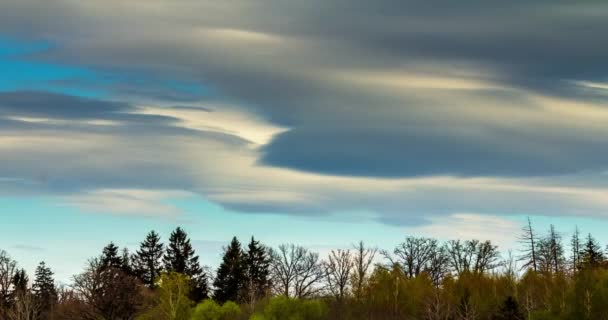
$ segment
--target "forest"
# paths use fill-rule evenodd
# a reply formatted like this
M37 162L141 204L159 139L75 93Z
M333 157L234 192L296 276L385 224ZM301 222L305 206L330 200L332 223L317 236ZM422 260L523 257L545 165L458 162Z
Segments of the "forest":
M174 229L164 244L160 235L151 230L134 253L111 242L90 259L81 273L74 275L69 285L57 285L51 266L41 262L31 278L6 251L0 251L0 319L12 320L82 319L87 320L229 320L418 319L435 320L608 319L608 261L601 246L591 234L583 235L577 229L566 237L552 226L545 232L536 231L529 219L518 238L521 250L501 253L493 242L478 240L454 240L443 242L430 238L409 236L394 248L387 250L367 246L361 241L350 248L333 250L325 257L302 246L287 243L271 249L253 238L241 243L236 237L224 248L222 260L216 271L204 266L192 246L188 234L181 228Z

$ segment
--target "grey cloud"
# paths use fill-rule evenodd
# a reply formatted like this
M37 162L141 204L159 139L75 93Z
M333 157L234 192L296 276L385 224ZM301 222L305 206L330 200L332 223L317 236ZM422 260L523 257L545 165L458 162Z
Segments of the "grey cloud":
M53 130L62 137L88 133L114 138L101 144L91 140L92 151L79 146L67 151L43 146L0 158L0 175L44 182L50 189L76 192L82 188L105 187L164 188L196 191L229 208L254 212L322 213L363 208L379 214L379 220L396 225L423 212L438 215L456 211L491 213L596 214L606 206L589 194L537 192L435 186L418 188L398 186L382 191L368 190L379 180L390 185L396 178L447 175L462 177L495 176L507 177L540 176L538 184L580 185L607 167L606 132L601 114L607 93L579 86L575 80L606 82L608 47L602 39L608 26L608 7L600 2L570 3L563 1L511 1L500 3L484 1L431 3L427 1L232 1L219 4L203 1L173 1L159 10L154 0L133 4L128 2L36 1L5 1L0 7L0 29L25 40L46 39L54 45L47 51L26 58L84 66L96 71L151 75L183 80L212 90L212 94L194 97L171 90L158 90L158 82L120 83L109 91L118 100L160 100L168 106L198 101L218 101L257 113L266 120L289 128L258 152L245 148L246 142L234 136L194 131L179 126L172 117L123 114L134 109L131 104L84 101L55 103L57 97L25 110L0 104L0 113L68 119L106 119L123 121L126 125L115 128L84 128L76 124L64 127L0 120L2 128L27 129L33 134ZM404 86L391 87L398 80L367 84L365 72L398 73L404 70L489 83L491 88L456 89L407 87L411 79L404 80ZM556 111L534 101L539 96L576 103L594 103L593 112L581 119L566 112L572 105ZM285 189L295 190L294 200L258 198L255 191L274 192ZM335 74L363 70L359 79L343 79ZM218 157L218 149L230 149L229 156ZM215 197L238 189L234 197ZM92 105L88 110L79 109L80 102ZM245 164L230 162L243 155ZM346 179L335 182L336 174Z
M58 47L39 57L56 61L74 61L92 67L163 75L195 81L278 124L291 127L292 131L283 134L264 148L263 164L329 174L392 177L450 174L464 176L510 176L566 174L604 169L606 156L594 151L606 148L603 139L587 140L589 136L561 128L569 134L554 134L520 127L502 128L476 120L465 124L483 136L480 140L443 128L450 126L449 113L458 113L468 97L485 97L488 105L502 101L511 88L525 93L577 98L582 101L605 102L606 94L590 92L572 83L576 80L601 81L608 71L603 61L608 54L608 46L600 40L607 26L608 7L597 3L573 4L557 1L516 1L500 4L477 1L465 4L444 3L441 10L422 1L332 2L311 2L290 6L272 0L247 5L248 14L237 20L229 19L240 15L244 1L215 6L185 1L172 3L170 11L158 12L142 9L142 17L128 16L120 10L108 11L115 3L82 5L66 2L47 6L70 8L64 13L52 13L29 31L33 35L56 34L71 24L79 25L82 34L67 33L55 39ZM419 65L476 66L482 69L481 80L495 83L505 89L473 91L459 101L433 98L446 90L379 92L328 78L335 70L390 70ZM235 43L225 43L204 32L218 28L255 33L233 34ZM144 83L127 94L153 95L151 88ZM427 119L440 116L431 112L442 109L447 110L444 123ZM8 8L22 13L27 4L13 5ZM268 43L255 32L279 39ZM93 18L91 25L81 25L83 17ZM352 124L348 129L337 128L343 121ZM157 95L159 99L181 99L168 95ZM412 129L412 125L428 127L424 130ZM113 37L113 30L122 34L120 39ZM517 113L520 106L514 103L512 112ZM478 113L483 115L485 107L479 105ZM133 24L144 28L124 28Z

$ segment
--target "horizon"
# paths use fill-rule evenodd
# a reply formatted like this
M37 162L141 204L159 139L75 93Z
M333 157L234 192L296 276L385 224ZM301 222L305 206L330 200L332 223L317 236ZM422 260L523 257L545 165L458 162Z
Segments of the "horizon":
M517 237L528 216L543 235L553 224L566 241L576 227L605 245L608 207L608 47L601 40L608 27L608 4L596 2L573 3L544 0L494 4L476 0L466 4L443 3L439 8L420 0L367 2L283 1L140 1L10 0L0 3L0 201L4 230L0 234L0 244L31 276L39 261L47 261L59 283L69 284L87 262L111 241L134 252L149 230L156 230L165 242L177 225L185 228L203 265L218 267L225 246L234 235L244 242L252 236L272 247L291 242L325 255L332 249L347 248L359 241L388 251L409 236L425 236L445 241L455 239L491 240L504 253L521 249Z

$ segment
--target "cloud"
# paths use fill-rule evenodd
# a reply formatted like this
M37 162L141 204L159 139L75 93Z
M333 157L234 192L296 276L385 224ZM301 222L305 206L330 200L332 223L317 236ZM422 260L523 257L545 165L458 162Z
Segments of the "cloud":
M76 62L88 68L158 78L179 79L202 88L213 88L213 95L200 97L222 106L229 105L268 123L267 133L256 127L225 128L258 143L265 143L278 132L284 132L264 146L261 164L331 175L379 177L410 177L436 175L519 177L533 175L546 176L605 170L606 155L595 151L606 149L603 140L592 138L606 134L605 130L583 128L585 117L570 124L564 113L538 103L537 97L549 97L548 101L574 100L578 103L592 102L605 109L606 94L597 88L605 81L604 61L608 47L597 41L607 27L606 20L591 12L608 12L608 7L600 4L568 4L551 1L517 2L495 6L477 0L464 7L447 4L441 12L419 1L358 3L359 10L343 10L342 5L315 1L290 7L272 0L254 4L237 1L220 5L175 1L170 4L152 1L137 5L138 15L133 16L134 5L117 2L85 3L66 0L45 4L45 14L25 30L12 16L33 16L31 8L41 5L27 0L3 4L2 28L22 37L50 39L56 43L52 50L36 55L37 59L66 63ZM113 94L131 99L179 100L177 90L164 89L160 94L158 83L117 78ZM200 113L156 109L151 112L164 115L159 121L177 118L190 129L210 125ZM217 118L221 126L243 120Z
M280 1L234 1L222 3L153 0L135 4L121 1L88 2L65 0L45 2L22 0L1 3L0 29L23 40L52 43L46 51L24 54L20 59L85 68L104 80L62 79L66 86L102 87L108 96L91 99L59 94L20 91L0 94L0 176L21 183L0 182L3 193L25 192L56 195L88 208L98 209L108 197L138 209L123 213L149 210L163 199L126 193L122 190L169 190L198 194L228 208L245 212L277 212L291 214L323 214L353 210L368 212L382 222L401 225L430 223L435 217L464 212L493 215L520 214L602 216L608 206L601 196L608 186L594 176L606 171L606 106L605 79L608 48L600 39L607 27L604 4L569 4L552 1L513 1L498 5L480 1L445 5L440 11L422 1L384 1L348 3L313 1L287 5ZM162 215L173 209L161 206Z
M499 217L476 214L464 213L458 213L439 219L433 219L432 224L419 227L410 228L406 228L407 233L422 235L426 237L431 237L448 240L467 239L474 239L482 241L490 240L501 248L506 249L515 247L516 244L513 235L518 234L521 228L520 223Z
M35 253L38 253L46 251L46 249L42 247L29 245L21 244L16 244L18 245L14 245L12 248L17 250Z
M184 191L164 190L146 190L124 189L101 189L65 197L61 200L64 204L77 207L84 212L95 212L119 214L147 217L175 218L181 214L181 211L176 207L167 203L165 201L191 197L192 194Z

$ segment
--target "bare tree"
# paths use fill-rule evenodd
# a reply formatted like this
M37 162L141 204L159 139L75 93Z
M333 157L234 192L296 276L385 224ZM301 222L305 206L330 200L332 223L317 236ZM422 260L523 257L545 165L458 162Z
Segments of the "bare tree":
M14 300L11 307L8 312L7 317L10 320L34 320L39 319L38 317L40 306L36 299L30 290L20 290L14 294Z
M576 227L571 239L571 249L572 251L570 259L571 261L571 272L575 274L578 270L580 266L581 262L581 249L582 245L581 244L580 235L578 227Z
M367 280L368 274L372 265L378 250L377 248L371 248L365 247L365 245L361 240L354 248L354 252L355 252L353 257L354 267L353 273L351 278L353 289L354 294L356 299L359 300L362 298L362 294L364 286Z
M528 217L527 221L527 225L522 228L522 234L519 238L520 243L522 243L522 254L518 259L523 262L522 269L531 269L534 271L538 271L538 258L537 254L538 240L532 227L531 219Z
M11 293L14 276L17 271L17 262L10 257L6 251L0 249L0 299L2 299L1 304L6 304L7 303Z
M97 319L100 317L110 320L117 319L133 319L141 302L141 285L135 277L126 274L120 268L110 267L104 267L100 259L92 259L83 273L74 277L74 283L73 287L76 293L85 304L89 306L90 313L82 316L86 319Z
M350 277L354 264L353 257L350 250L343 250L340 249L336 250L332 250L328 257L328 261L324 263L324 270L328 288L338 302L342 302L347 293L350 281Z
M271 262L271 272L274 286L276 291L288 297L296 297L300 298L312 296L322 290L320 283L324 274L319 259L318 253L310 252L303 247L290 244L283 244L278 247L278 250L270 250Z
M477 240L469 240L462 242L459 240L453 240L448 242L447 246L447 250L449 257L451 268L457 273L467 272L478 273L483 273L493 269L498 266L499 253L498 248L489 241L481 242Z
M404 271L406 277L413 278L430 269L430 265L438 246L437 240L428 238L407 237L405 241L401 243L393 250L394 258L386 251L382 252L392 263L396 263L400 265Z

